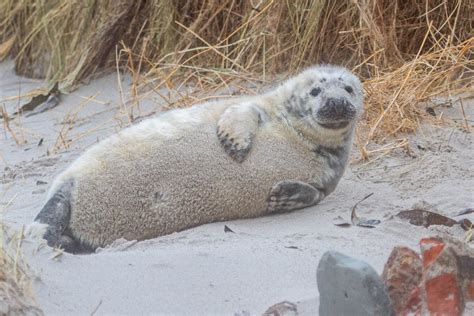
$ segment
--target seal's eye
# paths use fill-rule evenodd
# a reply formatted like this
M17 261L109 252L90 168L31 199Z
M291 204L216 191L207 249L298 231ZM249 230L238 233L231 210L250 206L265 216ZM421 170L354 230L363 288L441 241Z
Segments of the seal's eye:
M313 88L310 92L311 95L315 97L320 94L321 90L320 88Z
M345 86L344 88L348 93L352 94L353 92L353 88L350 86Z

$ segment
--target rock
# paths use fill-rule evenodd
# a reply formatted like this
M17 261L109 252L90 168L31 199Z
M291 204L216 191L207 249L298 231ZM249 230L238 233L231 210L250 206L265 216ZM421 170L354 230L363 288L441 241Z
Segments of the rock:
M422 266L421 259L418 253L406 247L395 247L392 251L386 264L383 271L382 278L385 285L393 307L396 314L400 314L406 310L408 303L410 303L409 310L418 309L421 302L419 295L418 287L421 281L422 275Z
M459 280L460 278L465 301L474 301L474 251L465 244L462 252L457 252L457 260L459 267Z
M275 304L270 307L264 312L263 316L294 316L298 315L297 309L297 305L294 303L288 301L284 301L279 303Z
M456 239L445 237L430 237L428 238L423 238L420 242L423 264L423 276L422 285L426 299L426 303L423 307L422 312L426 313L444 315L462 315L465 307L465 301L469 301L474 299L474 251L466 244Z
M421 239L420 244L422 258L421 262L416 252L404 247L396 247L392 252L385 266L382 277L386 285L396 313L402 315L462 315L465 310L466 303L474 300L474 251L466 243L448 236L441 237L430 237Z
M422 307L423 302L423 298L421 296L421 291L420 287L416 287L410 294L403 311L399 314L404 315L420 315Z
M316 298L312 298L314 299L309 299L295 302L285 301L273 305L267 309L263 315L264 316L312 316L317 314L318 303Z
M395 315L388 295L382 280L373 268L365 262L349 257L337 252L329 251L324 254L317 268L317 282L320 295L320 301L319 312L321 316L328 315Z

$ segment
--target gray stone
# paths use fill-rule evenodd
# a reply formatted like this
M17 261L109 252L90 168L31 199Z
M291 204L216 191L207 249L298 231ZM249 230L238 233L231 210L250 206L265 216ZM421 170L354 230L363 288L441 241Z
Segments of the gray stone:
M330 251L325 253L321 259L317 269L317 282L320 295L320 301L319 312L321 316L330 315L349 315L353 316L360 315L395 315L386 290L381 278L371 266L364 262L333 251Z
M297 309L297 305L294 303L287 301L283 301L270 307L264 312L262 316L297 316L298 314Z
M295 302L295 303L288 301L284 301L273 305L266 310L261 316L310 316L317 315L317 310L318 306L317 301L314 297L313 299L309 299Z

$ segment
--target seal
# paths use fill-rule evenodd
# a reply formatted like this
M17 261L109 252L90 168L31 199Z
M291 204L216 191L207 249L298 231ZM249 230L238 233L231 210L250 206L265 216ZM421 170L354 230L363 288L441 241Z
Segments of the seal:
M28 230L45 238L50 246L59 247L74 253L93 251L98 247L104 247L120 237L129 240L144 240L172 233L210 222L247 218L291 211L314 205L333 192L347 165L356 123L363 111L363 90L359 79L346 68L329 65L313 66L264 94L208 102L185 109L172 110L125 129L88 149L55 179L49 191L47 201Z

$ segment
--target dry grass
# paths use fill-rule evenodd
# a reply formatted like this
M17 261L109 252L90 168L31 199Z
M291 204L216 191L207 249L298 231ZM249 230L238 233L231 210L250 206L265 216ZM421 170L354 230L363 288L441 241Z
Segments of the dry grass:
M365 120L360 124L360 134L364 135L359 147L365 159L372 153L366 147L372 141L383 143L388 138L402 132L414 132L422 119L432 118L430 114L426 111L427 105L435 96L448 96L474 92L472 85L473 65L471 53L474 47L474 38L460 44L437 49L422 55L418 55L412 60L404 64L397 69L366 80L364 84L366 93L367 101Z
M116 68L119 76L126 71L132 74L131 100L122 100L122 107L130 123L135 119L140 100L146 97L141 88L145 87L162 98L170 108L185 106L203 100L230 86L241 86L235 93L248 92L248 87L267 83L277 73L294 73L311 64L327 62L346 65L364 79L367 96L367 111L359 132L358 143L363 157L368 158L372 152L366 146L373 142L386 143L387 138L400 132L412 132L426 115L423 104L438 95L452 95L472 88L474 36L473 29L474 3L464 0L416 0L404 1L382 0L345 0L341 1L313 0L292 1L284 0L237 1L233 0L177 1L166 0L136 1L110 1L4 0L0 5L0 58L8 53L15 58L16 70L23 75L45 78L51 82L60 81L63 91L77 86L92 75ZM204 93L183 93L183 87L190 84ZM162 93L163 87L174 92L167 95ZM403 142L392 143L396 149Z
M21 145L25 144L25 139L20 136L11 128L10 123L10 118L4 106L3 105L0 109L0 114L3 119L3 125L4 131L9 133L17 145Z
M22 257L21 250L21 246L23 239L23 231L19 232L7 232L7 229L0 217L0 315L43 315L42 311L37 306L33 298L31 286L31 279L28 273L28 267ZM1 217L3 210L0 210Z
M315 0L292 1L286 0L237 1L233 0L179 1L82 1L32 0L24 1L4 0L0 5L0 41L4 51L10 48L19 73L35 77L45 77L51 80L67 80L76 84L96 71L115 65L115 46L121 41L136 56L141 56L140 64L153 65L157 68L171 64L258 73L295 72L312 63L329 62L356 66L359 73L366 77L372 77L385 70L396 68L415 56L424 37L429 33L421 53L429 52L432 47L456 45L472 37L472 20L473 6L470 1L395 1L385 0L337 1Z

